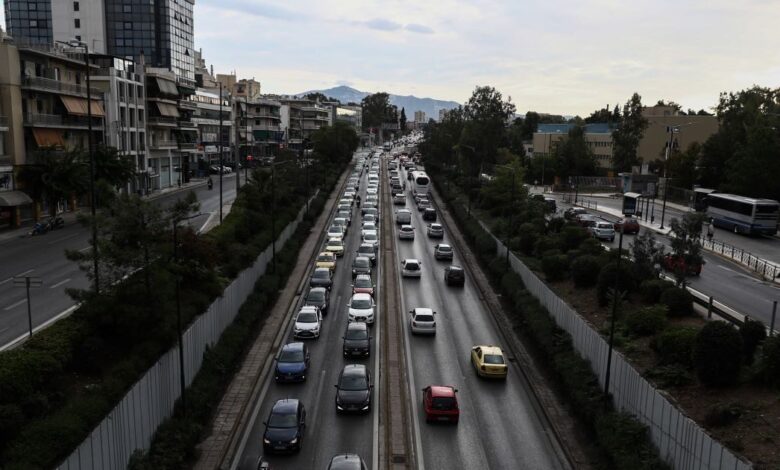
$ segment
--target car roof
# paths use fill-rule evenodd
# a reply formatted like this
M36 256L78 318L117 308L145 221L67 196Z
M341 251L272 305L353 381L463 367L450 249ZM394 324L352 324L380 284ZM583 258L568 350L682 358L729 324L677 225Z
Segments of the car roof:
M315 268L314 272L325 272L329 273L331 272L330 268L322 267L319 267Z
M367 274L358 274L355 279L357 281L358 279L363 280L371 280L371 276Z
M364 256L357 256L355 259L355 261L360 260L366 260L363 262L369 263L370 261L370 259L368 257Z
M354 464L360 466L363 464L361 457L357 454L339 454L334 456L331 460L329 468L342 468L341 464ZM349 467L343 467L346 468L363 468L361 467L354 467L350 465ZM331 467L334 465L338 465L338 467Z
M503 355L503 353L500 347L492 345L479 345L475 347L480 347L484 354L499 355Z
M428 225L432 226L430 227L441 228L442 226L442 224L438 223L432 223Z
M276 401L272 409L272 413L283 413L288 414L297 412L299 401L298 399L290 398L282 399Z
M350 322L348 323L347 324L347 330L366 330L368 329L368 325L364 322Z
M463 268L459 266L455 265L451 265L446 268L447 269L451 271L463 271Z
M318 309L318 307L309 305L310 306L302 306L298 313L301 313L305 311L307 312L311 312L316 313Z
M416 315L417 314L433 314L433 310L431 308L423 307L418 307L414 309Z
M433 208L428 208L424 209L424 212L435 212L435 209Z
M371 295L367 293L357 293L352 295L354 299L363 300L371 300Z
M367 371L366 365L362 364L348 364L343 367L342 372L343 375L358 375L365 376Z
M311 287L309 292L320 291L326 291L328 290L324 287L313 287L312 289Z
M447 386L433 385L429 386L432 397L455 397L455 392L453 387Z
M292 342L286 344L282 346L282 350L285 351L303 351L304 347L304 343L302 342Z
M326 251L322 252L320 252L317 257L325 255L330 256L334 256L333 253Z
M451 248L451 245L443 243L442 243L435 245L438 247L444 247Z
M403 259L404 263L418 263L419 265L419 260L409 258L411 259Z
M401 227L401 229L413 229L412 225L407 224L403 224Z

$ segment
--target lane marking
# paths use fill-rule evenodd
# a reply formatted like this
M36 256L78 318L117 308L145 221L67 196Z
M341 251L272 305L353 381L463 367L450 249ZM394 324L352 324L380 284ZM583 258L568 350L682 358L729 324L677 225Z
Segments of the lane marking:
M84 248L83 248L77 251L82 253L84 252L92 248L90 247L92 246L88 246Z
M47 242L48 245L53 245L61 242L78 236L82 234L78 233L75 233L70 235L69 235Z
M54 289L61 286L66 283L72 280L70 279L72 278L68 278L55 284L50 287L50 289Z
M24 276L25 275L35 270L33 269L29 269L29 270L19 273L2 281L0 281L0 285L2 285L11 281L16 277Z
M4 308L4 311L8 311L21 305L27 302L27 299L25 298L15 303L8 306L9 307Z

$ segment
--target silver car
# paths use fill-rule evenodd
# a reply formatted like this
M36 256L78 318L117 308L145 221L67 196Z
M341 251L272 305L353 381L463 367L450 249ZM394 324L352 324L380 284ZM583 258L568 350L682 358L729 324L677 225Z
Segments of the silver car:
M432 223L428 225L427 234L429 238L443 238L444 234L443 226L438 223Z
M436 312L429 308L418 308L420 307L410 310L410 329L413 334L429 334L436 335L436 323L435 318Z
M415 236L414 232L414 228L410 225L402 225L399 231L399 239L406 240L414 240Z

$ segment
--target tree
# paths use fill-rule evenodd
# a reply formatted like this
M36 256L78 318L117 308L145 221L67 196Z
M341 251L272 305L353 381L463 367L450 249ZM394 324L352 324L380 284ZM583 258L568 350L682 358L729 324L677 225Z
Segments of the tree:
M648 123L646 119L642 116L642 110L641 97L638 93L634 93L630 99L624 105L622 114L622 118L618 127L612 134L613 140L613 169L617 172L630 171L633 166L639 164L639 159L637 153L638 147Z
M661 244L657 243L653 230L646 230L642 234L635 237L634 241L630 245L633 262L633 267L636 279L640 281L657 278L659 273L657 266L660 266L665 247Z
M371 128L381 128L382 124L391 120L392 116L392 109L389 100L389 94L382 92L365 96L362 101L362 115L363 129L367 130Z
M613 114L608 105L603 108L595 111L590 114L584 121L589 124L592 123L600 123L611 122L613 118Z
M661 99L657 101L656 106L665 106L672 107L675 111L679 112L682 110L682 106L673 101L669 100L671 101L666 102L662 99Z
M329 101L333 99L331 99L327 98L323 93L319 92L311 92L306 94L302 97L310 101L319 102Z
M407 118L405 112L405 108L402 107L399 120L400 130L402 134L406 132Z
M88 182L88 168L83 164L80 152L76 150L63 152L50 149L45 149L36 153L33 157L33 164L23 166L20 172L19 178L26 186L30 188L34 199L39 203L45 201L48 205L50 215L55 215L58 202L71 196L76 197L86 193Z
M692 188L697 178L696 164L699 160L702 149L701 143L693 142L689 146L684 152L675 151L671 153L667 164L670 178L674 178L675 186L683 188Z
M94 151L95 169L95 187L98 204L99 206L108 204L116 195L117 189L125 186L135 176L135 165L133 161L133 157L128 155L120 155L115 147L98 146ZM83 164L88 170L90 155L86 152L80 152L80 158Z
M524 177L524 170L521 159L516 155L510 153L505 149L500 149L499 153L502 161L507 162L496 167L493 179L483 185L480 191L480 204L495 215L500 215L507 219L512 214L516 222L520 220L518 217L525 207L525 202L528 198L527 188L522 185Z
M464 115L466 122L458 143L462 150L461 154L468 175L476 176L482 164L491 164L495 163L498 148L504 146L506 139L506 126L509 119L514 113L516 109L510 98L505 102L501 93L492 87L484 86L476 88L464 108Z
M318 130L312 135L313 149L315 156L326 166L332 168L339 168L341 163L349 160L359 144L359 138L354 130L349 124L342 122L337 122L332 126L326 126Z
M530 111L526 113L525 117L522 122L522 133L521 133L523 140L530 140L533 138L533 134L538 130L538 126L541 120L540 114Z
M584 127L576 126L569 131L568 136L561 144L555 147L555 151L553 157L553 169L556 175L565 181L571 176L589 176L595 174L596 168L596 163L594 155L585 139Z
M678 259L682 259L684 263L676 263L676 268L674 272L676 282L680 287L684 287L687 273L686 266L695 266L703 264L703 258L701 249L700 240L705 214L693 213L687 213L681 219L673 218L671 222L671 230L672 236L670 245L673 256Z

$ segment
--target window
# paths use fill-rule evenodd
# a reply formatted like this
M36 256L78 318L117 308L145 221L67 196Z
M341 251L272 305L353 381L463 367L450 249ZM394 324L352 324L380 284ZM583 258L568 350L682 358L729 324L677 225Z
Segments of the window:
M78 41L81 41L82 39L81 35L75 35L75 39Z
M29 22L29 26L32 27L37 27L38 25L38 24L37 20L30 20Z
M78 1L74 1L73 4L73 11L76 12L80 11L80 6Z
M132 6L130 5L123 5L123 13L131 13L132 11Z
M75 18L74 21L74 27L77 29L81 28L80 27L80 20L79 18Z
M28 9L29 11L33 11L37 10L37 4L33 2L29 2L31 3L28 3Z
M128 94L128 98L133 98L134 96L134 91L135 87L131 84L128 84L128 90L127 88Z
M127 30L132 30L132 22L124 22L124 29Z

